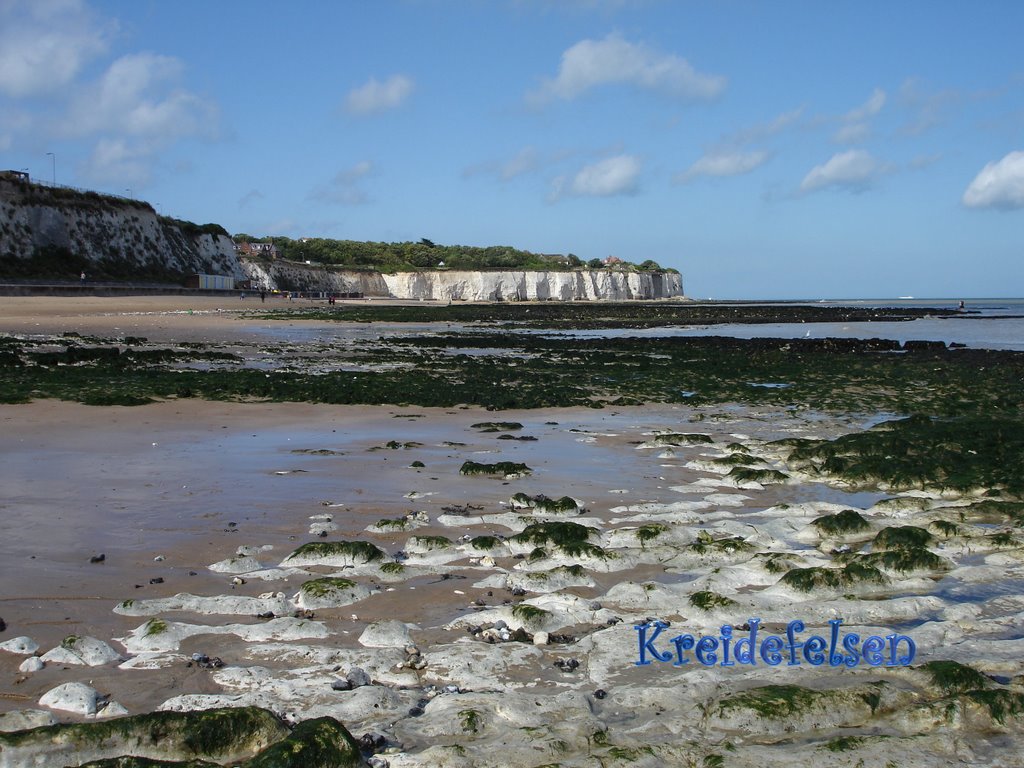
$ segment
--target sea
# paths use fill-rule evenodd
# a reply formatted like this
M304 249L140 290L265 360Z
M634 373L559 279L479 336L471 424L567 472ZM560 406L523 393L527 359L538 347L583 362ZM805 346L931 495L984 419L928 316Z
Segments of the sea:
M912 340L938 341L960 344L970 348L1024 351L1024 298L982 299L962 299L965 308L954 316L927 316L907 321L881 322L808 322L753 324L722 324L671 326L641 329L603 329L566 331L566 335L588 337L723 336L737 338L833 338L889 339L904 342ZM958 310L961 299L877 299L770 302L771 306L847 306L867 308L895 307ZM542 331L546 335L552 335L553 331ZM752 302L742 302L747 307ZM715 302L724 305L728 302Z

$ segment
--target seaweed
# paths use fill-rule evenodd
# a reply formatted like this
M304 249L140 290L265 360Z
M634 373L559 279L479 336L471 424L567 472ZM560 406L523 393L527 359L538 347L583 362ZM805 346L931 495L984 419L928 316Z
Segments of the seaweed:
M505 461L489 464L479 463L472 461L465 461L458 472L462 475L498 475L508 478L520 477L532 473L532 469L525 464Z
M931 521L930 526L938 530L944 537L949 538L960 535L962 531L961 527L955 523L939 519Z
M496 422L481 422L470 425L470 428L479 430L481 432L506 432L519 430L523 429L523 424L516 422L509 422L500 421Z
M367 562L373 562L384 559L385 555L384 551L370 542L362 541L321 542L310 542L301 546L289 555L286 560L309 556L326 558L331 557L346 556L356 561Z
M512 615L525 624L536 624L546 617L550 615L549 611L524 603L519 603L512 608Z
M992 681L988 677L971 667L951 660L933 660L922 665L921 669L929 675L931 684L938 688L945 694L961 693L973 690L987 688Z
M802 592L809 592L816 589L839 589L862 583L884 584L888 581L884 574L874 565L857 561L853 561L840 568L814 567L793 569L784 574L779 583L784 584Z
M853 509L846 509L838 513L821 516L812 521L811 525L815 526L821 533L834 536L847 533L861 532L870 528L870 524L863 516Z
M873 540L873 548L888 549L906 549L927 547L934 542L934 538L926 529L915 526L895 526L882 529Z
M458 713L462 729L465 732L475 734L482 728L482 722L479 711L473 709L464 709Z
M667 526L659 523L647 523L640 526L636 531L636 536L642 547L649 541L653 540L664 533L668 530Z
M331 717L321 717L299 722L288 736L265 749L244 764L244 768L306 768L313 765L319 768L354 768L365 764L358 744L343 724Z
M483 535L472 538L469 542L469 545L473 548L479 550L492 550L500 545L500 540L495 536Z
M987 708L993 720L1004 725L1008 715L1017 718L1024 715L1024 693L1002 689L990 689L988 690L975 690L964 692L965 696L976 703Z
M703 530L698 533L697 539L689 545L689 549L698 554L706 554L710 552L721 552L727 554L748 551L754 547L740 537L727 537L716 540L707 530Z
M405 567L402 563L396 562L385 562L380 565L381 572L386 574L393 575L401 574L405 571Z
M151 618L146 622L143 636L148 637L155 636L163 633L168 630L168 626L167 622L159 618Z
M444 549L452 546L452 541L448 538L444 536L413 536L410 541L422 547L427 550L431 550Z
M723 713L731 709L739 708L752 710L764 718L777 719L785 718L806 710L823 694L816 691L796 685L768 685L747 690L727 697L719 702L719 711Z
M689 598L689 604L694 607L704 611L709 611L718 608L726 608L738 604L733 599L706 590L693 593Z
M790 476L778 470L767 468L760 468L744 466L736 466L725 476L737 482L778 483L786 482Z
M325 597L339 591L350 589L356 586L356 582L344 578L328 577L324 577L304 582L300 587L300 591L310 597Z
M607 557L607 553L600 547L588 541L589 537L596 532L595 528L571 522L549 521L528 525L522 532L511 537L513 541L538 545L550 544L571 556L588 555L603 558Z

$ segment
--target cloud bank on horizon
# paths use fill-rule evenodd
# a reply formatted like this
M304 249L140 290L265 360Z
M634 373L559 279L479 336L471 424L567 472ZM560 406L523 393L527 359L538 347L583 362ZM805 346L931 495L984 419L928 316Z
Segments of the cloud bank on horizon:
M492 3L389 0L368 5L312 2L297 9L256 1L243 14L229 4L126 4L108 0L0 0L0 164L40 179L148 199L165 213L255 234L514 245L537 251L656 261L682 270L689 294L720 297L763 297L1024 293L1019 283L1020 231L1024 216L1024 68L1013 32L1024 19L1022 4L993 0L984 19L966 8L911 3L881 10L854 3L795 3L782 10L748 2L730 8L655 0L566 2L498 0Z

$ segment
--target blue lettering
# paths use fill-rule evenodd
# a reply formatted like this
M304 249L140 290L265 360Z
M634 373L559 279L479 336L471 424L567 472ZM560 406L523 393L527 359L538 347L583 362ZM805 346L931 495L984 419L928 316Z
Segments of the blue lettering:
M639 653L639 659L636 663L638 666L650 664L652 662L646 659L645 654L648 653L655 659L661 662L668 662L672 657L671 653L659 651L654 647L654 642L661 633L669 625L661 621L657 621L652 624L635 625L634 628L638 633ZM646 632L650 626L654 626L654 632L650 638L646 638Z
M792 620L787 626L786 633L789 650L789 666L799 665L799 660L796 653L796 649L801 647L802 643L797 643L795 639L795 633L804 631L805 627L804 623L800 620Z
M762 641L760 649L760 654L763 661L770 666L776 666L780 664L782 660L782 656L779 652L782 648L784 643L781 637L773 635L769 635Z
M843 655L837 652L837 648L839 635L839 628L842 623L842 619L834 619L829 621L831 629L830 633L829 656L829 665L835 667L840 666L844 663L844 659Z
M886 666L909 666L912 662L916 654L916 644L909 636L903 635L892 634L887 636L890 646L890 660ZM906 640L908 647L908 655L897 658L897 648L900 640Z
M862 656L867 663L872 666L880 666L883 662L883 658L881 652L884 648L884 640L878 636L870 636L864 640L862 648Z
M726 667L735 665L735 663L729 659L729 653L733 630L731 626L726 625L721 628L721 635L723 655L721 666Z
M850 653L845 658L845 664L848 668L852 668L858 665L861 657L858 648L860 637L857 633L851 633L843 637L843 648Z
M693 649L695 644L695 637L691 634L685 634L673 638L672 641L676 648L677 660L673 666L681 666L687 664L689 660L683 658L683 651Z
M737 641L734 646L734 657L738 663L743 664L756 665L755 649L756 647L757 635L760 619L751 619L747 622L750 628L750 633L748 638L743 638Z
M706 666L714 666L717 662L717 654L712 652L718 647L719 643L718 639L714 637L703 637L696 643L695 653L697 660L702 664Z
M825 660L825 655L821 652L827 647L827 643L825 639L819 636L811 636L803 645L803 656L812 666L819 666L823 664Z

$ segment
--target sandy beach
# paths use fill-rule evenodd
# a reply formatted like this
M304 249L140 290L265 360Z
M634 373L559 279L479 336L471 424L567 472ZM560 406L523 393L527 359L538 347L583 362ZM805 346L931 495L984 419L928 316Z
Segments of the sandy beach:
M354 732L383 735L379 759L391 766L594 764L682 765L726 754L724 765L802 765L839 737L857 736L856 749L828 757L837 765L945 765L957 761L1010 766L1022 743L1017 719L999 721L976 702L965 702L953 726L939 714L949 696L910 666L720 665L638 665L638 627L659 619L679 630L699 636L758 617L765 631L780 633L796 618L821 635L836 616L862 635L906 634L917 644L917 664L941 658L972 664L1016 692L1021 679L1019 623L1024 606L1021 550L934 538L943 565L927 573L892 573L881 583L802 594L784 587L769 560L789 567L821 565L843 543L859 546L885 527L958 520L971 499L857 489L801 478L771 441L786 437L832 437L870 425L873 414L838 416L769 408L671 405L488 412L482 409L171 400L137 407L96 407L53 401L0 406L0 585L1 642L29 637L39 650L0 652L0 716L30 722L91 720L96 715L39 706L46 692L68 682L84 682L103 695L99 714L257 704L293 721L330 713ZM259 339L276 322L279 342L295 324L245 317L260 300L134 297L126 299L0 298L0 332L19 335L75 333L107 337L140 336L159 341ZM802 685L824 698L773 717L736 697L765 685ZM93 637L107 644L119 658L87 667L59 655L36 671L24 672L25 659L59 649L68 637ZM305 543L369 541L383 552L383 561L288 557ZM735 455L739 445L790 481L736 483L716 461ZM550 522L585 525L590 555L521 538ZM871 530L848 539L823 535L812 522L847 509L860 510ZM520 477L460 474L466 461L525 463L531 472ZM356 582L324 597L302 586L323 576ZM513 501L517 494L529 499L570 497L578 505L568 512ZM373 682L347 692L332 685L357 667ZM698 609L694 593L729 597L720 604ZM193 653L221 659L220 670L193 665ZM498 420L522 425L489 432L475 425Z

